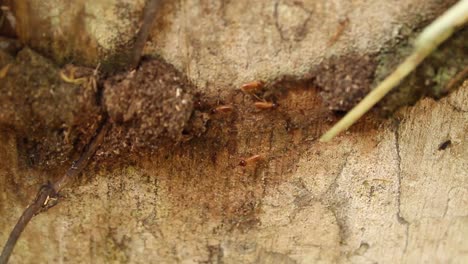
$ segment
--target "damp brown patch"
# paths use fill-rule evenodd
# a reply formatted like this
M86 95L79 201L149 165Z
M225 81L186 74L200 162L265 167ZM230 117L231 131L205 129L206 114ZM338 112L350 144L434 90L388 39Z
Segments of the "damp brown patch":
M307 81L295 81L286 78L273 84L263 92L254 96L243 92L236 92L222 99L222 103L232 106L232 112L220 114L211 114L205 133L201 136L183 144L168 146L163 144L153 154L147 155L133 165L141 166L147 175L152 175L158 179L159 187L167 192L171 207L167 213L171 219L183 219L188 222L202 220L218 225L217 232L229 232L234 229L242 232L256 228L261 224L259 218L262 211L261 201L270 188L275 188L292 176L303 153L314 147L314 142L337 118L327 109L313 84ZM254 107L254 103L263 99L276 101L279 105L276 109L260 110ZM261 158L246 166L240 166L239 161L259 154ZM361 130L370 131L371 124L361 124ZM210 97L204 100L211 102Z
M50 68L50 73L33 70L29 74L46 76L55 82L40 85L39 81L30 76L27 92L39 84L41 92L50 86L64 85L68 90L54 90L61 98L60 104L43 95L39 99L50 104L51 109L23 108L11 104L10 114L16 109L21 123L9 123L25 131L30 124L26 116L36 116L36 135L25 137L24 146L34 146L38 149L19 148L26 149L23 156L42 154L36 158L43 162L51 160L44 157L45 147L57 154L68 152L56 146L67 146L69 151L79 152L79 144L72 143L85 141L87 136L93 134L94 130L88 128L83 120L95 123L103 112L107 110L112 127L89 170L97 173L88 173L77 181L80 186L93 178L95 174L104 170L111 172L129 166L141 167L170 193L171 213L176 219L185 214L187 218L194 217L189 213L195 210L202 219L210 219L223 226L223 230L249 230L258 226L262 206L261 201L267 191L283 183L295 172L297 164L304 152L313 147L316 140L338 117L328 110L320 93L311 78L303 80L285 77L266 85L265 89L253 94L237 90L220 99L217 95L203 94L172 66L159 59L146 59L137 70L113 76L104 81L104 91L99 96L99 91L88 90L83 86L67 83L60 79L58 70L51 65L46 67L43 62L37 64L41 70ZM21 96L15 89L15 100L5 97L0 98L10 104L14 102L27 105L28 100L33 100L35 94L31 92ZM62 124L78 122L76 127L72 126L73 141L66 143ZM254 106L259 102L274 102L278 107L265 109ZM262 157L245 166L239 166L240 161L256 155ZM214 114L213 109L229 104L231 111ZM75 79L90 73L84 69L77 69ZM364 123L356 132L369 131L369 123ZM8 78L20 78L20 69L15 68L16 73ZM89 109L83 107L79 102L93 106ZM75 103L74 98L87 98ZM29 67L36 64L28 59ZM65 67L65 72L69 74L71 69ZM16 59L21 62L22 55ZM85 97L87 91L91 97Z
M60 165L70 160L70 156L85 145L93 135L101 115L100 109L96 100L96 90L85 84L66 83L60 76L60 70L49 61L31 50L26 48L20 51L16 58L5 55L0 56L0 67L7 63L11 63L11 67L1 82L0 89L0 124L15 130L19 138L18 143L22 149L27 149L27 164L32 165L51 167Z
M204 158L217 163L226 163L217 152L220 148L235 158L228 163L237 168L240 160L256 155L262 156L259 166L266 166L286 149L290 149L304 141L315 141L338 117L325 107L322 87L317 88L316 79L309 77L302 79L286 76L267 84L265 88L253 94L238 89L221 98L215 95L202 94L203 89L195 87L178 71L171 65L160 59L145 59L137 70L112 76L103 81L104 91L81 84L66 82L60 72L65 73L79 79L92 73L94 69L76 67L57 69L49 61L25 48L16 58L17 64L7 78L9 84L0 98L4 102L0 120L2 124L13 127L23 139L19 141L33 165L63 163L70 159L71 153L78 153L94 133L99 119L107 111L113 126L98 154L100 161L109 161L110 167L120 167L124 161L138 163L138 159L161 149L172 153L175 148L184 148L201 140L204 146L213 150ZM230 111L218 113L212 111L224 106L229 106ZM259 108L257 104L270 104L276 107ZM16 60L6 56L5 63ZM22 86L26 87L24 93L17 90Z
M199 110L193 111L192 84L171 65L159 60L145 60L137 71L113 76L102 82L96 74L96 69L68 65L59 70L51 61L26 48L19 52L16 58L0 50L0 69L6 69L0 87L0 125L13 129L18 137L17 141L27 165L48 170L56 169L62 165L67 165L83 148L94 134L100 119L108 113L113 126L100 153L102 157L100 161L120 153L137 153L143 155L145 151L152 151L161 145L186 141L193 137L203 135L210 117L207 113ZM104 82L106 88L103 93L101 86ZM117 164L118 160L111 163Z

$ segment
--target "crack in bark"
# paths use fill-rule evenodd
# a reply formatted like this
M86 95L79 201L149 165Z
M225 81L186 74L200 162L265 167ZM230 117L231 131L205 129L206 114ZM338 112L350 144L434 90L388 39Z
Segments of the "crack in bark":
M351 154L351 152L350 150L347 154L346 152L345 160L340 168L338 173L336 174L334 179L333 181L320 198L319 200L322 201L329 195L332 189L336 189L338 184L337 183L338 178L340 178L341 177L346 166L348 162L348 159Z
M282 31L281 27L279 23L278 12L279 1L276 1L275 4L274 9L274 13L275 27L277 30L280 36L281 41L285 41L286 40L282 32Z
M463 109L460 107L456 105L454 105L454 104L447 100L447 104L455 111L461 113L468 113L468 111Z
M410 223L402 216L401 211L401 170L402 172L401 165L401 158L399 137L400 137L399 133L400 125L399 121L397 121L396 126L394 133L395 139L395 147L397 159L397 164L398 168L397 173L398 182L397 203L397 214L396 214L398 222L406 227L405 234L406 235L404 248L402 253L402 257L403 257L407 250L409 239L409 227Z
M291 38L286 38L284 35L283 30L280 24L279 19L279 14L278 10L280 2L279 0L275 2L273 15L275 22L275 27L277 30L280 36L281 41L287 41L292 40L299 41L301 40L307 35L308 31L307 25L311 19L312 17L313 12L304 7L300 2L295 3L295 7L296 6L303 10L307 15L307 16L302 22L302 23L295 33Z
M458 186L452 186L449 190L447 194L447 198L445 207L444 211L444 215L443 213L442 218L446 218L449 210L450 204L451 199L452 201L451 195L453 191L458 189L460 188L465 189L464 187ZM455 215L451 215L452 218L456 217ZM466 216L468 216L467 214Z
M261 247L260 251L257 256L255 263L268 263L275 262L277 263L294 264L298 262L292 258L289 254L273 251L267 250ZM221 263L223 262L219 262L217 263Z
M345 244L346 236L346 229L345 220L339 217L337 212L338 208L336 208L340 206L335 200L328 208L332 213L336 221L338 228L339 243L340 245L344 245ZM330 196L331 191L337 189L338 185L337 183L338 179L342 176L348 162L348 160L351 154L351 150L345 155L345 160L342 165L339 171L336 175L333 181L327 189L319 200L319 201L323 201L325 198ZM335 199L337 198L335 197L331 197Z
M304 39L308 32L307 24L308 24L312 17L312 11L311 11L306 8L299 2L298 2L295 4L307 13L307 17L306 18L303 22L300 28L296 33L296 37L294 37L294 40L299 41L303 39Z
M345 221L339 217L338 218L337 209L334 207L332 206L328 208L332 213L336 221L336 224L338 228L338 233L339 241L338 241L340 246L345 244L346 235ZM346 253L342 251L341 253Z

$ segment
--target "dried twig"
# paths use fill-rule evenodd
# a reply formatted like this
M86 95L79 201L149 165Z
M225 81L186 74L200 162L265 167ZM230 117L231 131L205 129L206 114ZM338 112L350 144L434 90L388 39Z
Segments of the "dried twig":
M383 81L344 117L321 137L320 141L325 142L329 141L338 134L351 126L371 108L378 102L405 77L410 73L430 54L443 42L449 38L457 29L468 21L468 0L461 0L442 15L426 28L416 40L414 52L402 63L398 66L396 70Z
M53 188L50 184L41 187L33 203L28 206L23 213L19 219L11 233L6 243L0 256L0 264L6 264L12 252L19 237L26 226L33 216L37 214L43 207L47 205L46 201L47 201L49 197L55 197L56 193Z
M75 161L62 178L61 178L56 182L53 185L54 190L58 193L70 180L74 178L85 168L89 161L103 141L104 137L108 130L110 126L110 122L107 121L107 118L104 118L95 136L92 140L86 147L79 159Z
M468 77L468 66L454 76L447 84L443 90L443 92L448 92L452 90L454 88L462 84Z
M33 216L45 211L54 205L49 202L58 198L58 194L68 182L82 172L97 149L101 144L111 124L104 118L95 136L85 148L82 154L59 180L53 184L48 183L40 188L35 199L26 209L21 216L11 233L6 243L0 256L0 264L6 264L10 256L19 237Z
M107 115L105 115L97 131L95 136L85 148L79 159L73 162L71 167L66 171L65 175L53 184L48 184L41 187L35 199L26 209L21 216L11 233L6 243L0 256L0 264L6 264L10 256L19 237L32 217L37 214L45 211L54 205L50 202L57 199L59 193L68 182L79 175L87 165L89 161L103 141L106 134L110 127L110 123L107 119ZM132 51L129 64L131 69L136 68L141 60L141 55L149 34L160 0L149 0L145 7L142 25L137 35L133 50ZM61 72L61 79L74 83L78 80L77 79L69 78ZM92 79L96 87L95 80L97 73L97 68ZM8 65L0 72L7 71L9 66Z
M146 42L151 29L153 24L154 18L156 14L158 8L161 1L157 0L149 0L144 9L142 25L138 33L137 34L133 49L130 58L131 60L129 65L130 69L135 69L138 65Z

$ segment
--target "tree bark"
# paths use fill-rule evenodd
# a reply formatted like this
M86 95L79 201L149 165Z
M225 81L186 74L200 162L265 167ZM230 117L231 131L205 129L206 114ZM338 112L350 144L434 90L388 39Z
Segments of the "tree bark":
M318 143L318 137L367 92L406 54L417 31L456 1L404 1L186 1L163 1L144 51L145 55L161 61L151 80L168 93L144 99L147 83L139 82L144 89L118 86L128 100L122 122L115 119L109 136L89 168L67 188L63 190L58 205L35 217L23 233L10 259L11 263L46 263L50 262L93 263L390 263L439 262L462 263L468 261L468 125L468 82L441 92L467 64L466 29L459 33L370 114L331 143ZM0 29L11 37L13 32L26 47L18 48L16 42L2 38L1 43L11 44L0 52L0 69L11 63L11 67L0 82L0 247L18 218L42 184L59 178L92 135L100 115L100 99L118 87L108 80L134 78L126 73L115 75L138 29L145 1L91 1L21 0L4 2L11 17ZM184 128L180 124L168 140L165 136L147 143L123 136L153 133L134 126L142 116L174 117L167 96L179 86L192 97L191 117ZM100 62L102 78L96 90L87 83L67 83L59 76L62 65L69 63L94 68ZM241 84L259 79L266 84L254 95L240 91ZM132 108L132 102L165 101L153 108ZM277 109L255 109L254 103L263 100L278 104ZM262 158L240 167L239 162L255 155ZM228 105L233 111L215 114L212 109ZM421 95L447 94L441 100ZM169 85L171 77L180 78L182 82Z

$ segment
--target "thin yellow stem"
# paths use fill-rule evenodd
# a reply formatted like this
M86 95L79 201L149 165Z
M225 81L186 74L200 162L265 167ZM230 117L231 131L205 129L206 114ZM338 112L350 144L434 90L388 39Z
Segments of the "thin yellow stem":
M398 66L396 70L383 81L337 123L320 138L320 142L328 142L338 134L347 129L352 125L387 94L392 89L399 84L401 80L414 70L428 55L453 34L458 27L464 25L468 20L468 0L461 0L442 15L427 27L423 31L415 42L415 51Z

